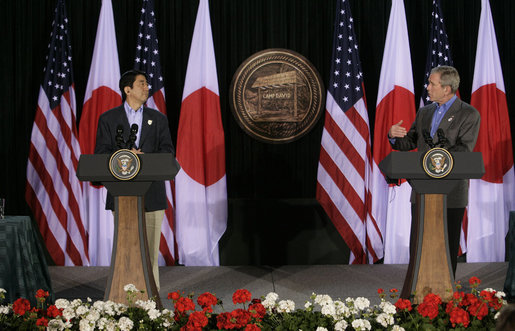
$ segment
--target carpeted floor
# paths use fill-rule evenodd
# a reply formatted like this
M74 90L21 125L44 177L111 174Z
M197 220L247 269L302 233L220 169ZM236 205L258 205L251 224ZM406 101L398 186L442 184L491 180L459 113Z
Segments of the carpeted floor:
M211 292L223 301L226 310L233 309L232 294L237 289L245 288L251 292L253 297L261 297L272 291L279 295L279 299L289 299L294 301L297 307L303 307L305 302L313 292L319 294L328 294L334 299L360 296L368 298L374 305L380 301L376 289L381 288L387 291L393 288L401 290L408 265L313 265L301 266L289 265L276 267L260 266L178 267L160 267L160 295L164 308L171 308L171 302L166 298L169 292L180 290L187 294L191 293L196 296L204 292ZM82 299L103 300L109 267L49 267L55 298ZM458 263L456 278L467 290L469 277L476 276L481 280L480 289L491 287L502 291L509 263Z

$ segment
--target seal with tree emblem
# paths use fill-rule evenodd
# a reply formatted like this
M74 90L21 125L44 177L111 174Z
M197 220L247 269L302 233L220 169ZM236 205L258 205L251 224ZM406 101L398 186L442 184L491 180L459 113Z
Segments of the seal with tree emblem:
M267 49L253 55L243 62L234 75L230 88L230 106L236 120L242 129L251 136L261 141L271 143L287 143L298 139L310 131L321 116L324 105L324 87L320 75L312 64L303 56L290 50L282 49Z

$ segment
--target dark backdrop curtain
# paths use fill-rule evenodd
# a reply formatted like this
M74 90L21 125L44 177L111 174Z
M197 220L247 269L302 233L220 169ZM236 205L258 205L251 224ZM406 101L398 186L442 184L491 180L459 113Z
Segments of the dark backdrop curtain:
M315 200L316 175L323 118L312 131L297 141L287 144L266 144L253 139L243 132L233 118L228 102L228 91L232 76L240 64L253 53L268 48L287 48L302 54L313 63L327 85L330 63L336 0L211 0L210 8L219 82L222 119L226 137L226 162L229 204L228 230L222 241L222 264L311 263L347 262L345 245ZM6 197L7 214L31 215L24 199L26 165L31 132L55 8L56 0L1 0L1 18L3 29L1 60L0 161L0 197ZM175 144L177 132L184 79L198 3L194 0L155 0L155 7L170 129ZM391 0L350 0L361 56L372 134L374 125L376 98ZM463 100L469 102L470 98L481 4L480 0L442 0L442 7L454 62L461 76L460 94ZM67 0L67 11L71 24L74 80L79 121L90 66L101 4L100 0ZM511 60L515 56L515 2L508 0L490 0L503 70L513 137L515 99L513 95L515 68ZM432 5L432 0L405 1L417 106L423 83ZM141 0L113 0L113 7L121 73L133 67ZM303 250L326 240L330 244L318 255L306 260L289 251ZM264 247L267 241L283 247L283 254L277 254L277 248L268 250Z

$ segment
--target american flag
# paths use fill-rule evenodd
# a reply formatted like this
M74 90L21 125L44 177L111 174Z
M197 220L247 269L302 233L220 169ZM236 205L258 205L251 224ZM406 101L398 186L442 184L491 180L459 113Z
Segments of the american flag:
M26 200L33 212L50 255L57 265L89 265L88 248L88 236L83 225L84 213L81 187L76 175L76 170L80 153L80 147L77 139L76 118L76 105L73 82L69 23L66 16L64 0L58 0L53 23L46 66L44 72L44 79L40 89L34 123L32 131L27 170Z
M160 58L156 28L156 24L154 8L152 0L144 0L141 11L141 18L139 22L139 30L137 42L135 61L135 69L146 72L149 80L149 98L146 103L147 107L157 109L162 113L166 115L166 110L164 84L163 77L161 71ZM177 248L174 232L174 215L173 182L166 182L166 187L168 206L165 212L165 218L163 222L160 245L160 265L174 265L175 263Z
M338 0L335 25L331 71L326 104L325 124L322 136L320 157L317 178L317 198L352 252L350 263L366 263L368 254L368 260L373 263L382 257L382 250L376 251L374 247L382 247L382 239L378 228L371 214L371 195L369 189L369 182L371 170L371 156L369 122L364 96L363 74L361 70L357 42L353 29L353 19L351 15L350 6L347 0ZM379 240L380 246L375 245Z
M428 81L431 69L438 66L445 65L453 66L449 44L444 22L443 16L441 11L440 0L433 0L433 5L430 38L430 45L429 45L426 63L424 86L421 97L421 106L430 104L432 102L429 98L427 91Z

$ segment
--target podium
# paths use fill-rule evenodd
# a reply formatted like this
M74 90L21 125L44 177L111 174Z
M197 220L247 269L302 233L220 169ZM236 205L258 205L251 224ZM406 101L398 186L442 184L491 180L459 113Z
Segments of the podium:
M410 248L410 260L402 291L400 297L406 299L414 294L415 303L421 303L426 295L430 292L441 296L442 300L447 301L455 290L454 277L450 258L447 231L447 196L461 179L481 178L485 172L481 152L451 152L454 162L451 172L445 178L434 178L428 175L423 168L424 152L392 152L380 162L379 167L385 176L391 179L407 179L416 193L416 213L415 218L412 222L415 246Z
M120 180L114 177L109 170L110 154L94 154L88 155L84 154L80 156L77 172L78 179L82 181L101 182L115 199L114 230L114 239L109 276L104 299L127 304L126 293L123 288L126 284L133 284L140 290L146 291L135 299L147 300L153 297L158 307L162 307L152 270L149 256L145 222L144 195L154 181L172 180L180 168L173 154L162 153L154 154L138 154L140 161L140 169L136 176L129 180Z

